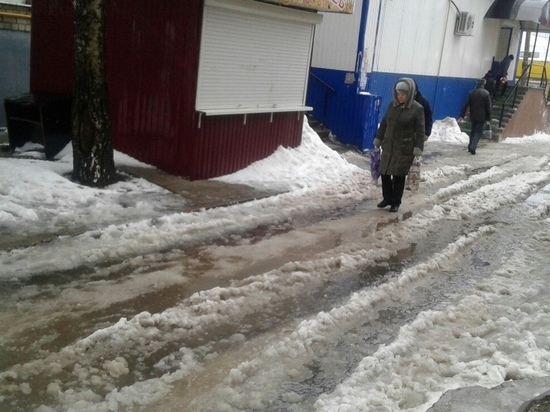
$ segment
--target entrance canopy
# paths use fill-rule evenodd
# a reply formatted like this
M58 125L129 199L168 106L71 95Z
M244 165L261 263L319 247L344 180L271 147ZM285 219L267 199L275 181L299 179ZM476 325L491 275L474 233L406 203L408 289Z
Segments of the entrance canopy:
M534 66L535 56L538 52L536 48L538 36L540 32L550 33L550 0L495 0L486 13L485 18L493 18L518 21L522 30L526 35L523 40L525 49L523 52L523 61L518 63L518 74L529 67L529 71L527 81L531 79L532 70L535 66L539 69L542 68L543 74L538 78L546 82L547 75L546 74L547 66L548 48L550 44L546 35L546 53L543 61L537 54L537 64ZM530 49L531 32L535 32L533 51Z
M494 18L520 21L538 24L545 26L550 26L550 0L495 0L487 12L484 18Z

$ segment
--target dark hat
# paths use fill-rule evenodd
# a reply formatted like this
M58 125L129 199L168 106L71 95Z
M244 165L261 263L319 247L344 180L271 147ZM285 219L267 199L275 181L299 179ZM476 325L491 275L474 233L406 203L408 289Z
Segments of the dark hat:
M410 87L408 83L404 81L400 81L396 84L395 88L396 92L409 93L410 89Z
M486 80L484 79L478 79L476 85L477 87L481 87L485 86L486 82Z

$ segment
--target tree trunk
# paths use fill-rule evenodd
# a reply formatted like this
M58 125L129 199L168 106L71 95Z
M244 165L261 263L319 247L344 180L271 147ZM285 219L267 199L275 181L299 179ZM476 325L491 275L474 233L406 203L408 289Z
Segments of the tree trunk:
M84 185L96 187L104 187L115 182L117 178L113 155L111 128L108 107L108 95L105 62L105 0L76 0L74 4L75 42L75 77L73 119L73 179Z

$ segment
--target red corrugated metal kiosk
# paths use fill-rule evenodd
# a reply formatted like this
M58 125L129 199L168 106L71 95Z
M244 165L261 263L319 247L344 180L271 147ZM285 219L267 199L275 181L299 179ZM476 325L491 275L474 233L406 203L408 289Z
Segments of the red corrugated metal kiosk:
M270 155L278 146L295 147L300 143L304 113L310 109L304 106L314 25L322 20L317 13L249 0L194 0L184 1L162 0L118 0L108 4L107 31L107 69L114 148L139 160L172 174L193 180L210 178L232 173ZM73 90L73 22L72 1L33 0L32 12L31 67L31 92L70 95Z

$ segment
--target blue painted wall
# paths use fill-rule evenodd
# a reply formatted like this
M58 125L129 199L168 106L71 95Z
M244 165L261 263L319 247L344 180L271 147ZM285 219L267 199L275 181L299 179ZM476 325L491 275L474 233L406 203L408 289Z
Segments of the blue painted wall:
M362 151L373 147L372 143L376 132L379 120L380 102L379 96L367 95L358 93L357 80L346 84L346 76L347 72L327 69L311 68L306 104L313 107L313 116L329 128L340 142L353 145Z
M350 84L345 84L346 72L328 69L312 68L308 86L307 105L314 107L313 116L330 128L340 142L357 146L360 150L371 149L374 136L379 122L382 118L392 98L392 89L396 81L402 77L411 77L416 81L422 94L428 99L432 108L434 120L440 120L446 117L458 118L468 92L476 86L476 79L449 77L441 77L375 72L369 74L366 90L372 96L365 96L358 93L357 80Z
M392 99L392 90L393 86L398 79L402 77L409 77L415 79L421 92L428 100L432 108L434 120L440 120L446 117L451 117L458 118L468 92L476 86L476 79L461 78L453 77L442 77L389 73L374 72L368 75L367 90L370 92L381 96L383 113Z

